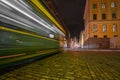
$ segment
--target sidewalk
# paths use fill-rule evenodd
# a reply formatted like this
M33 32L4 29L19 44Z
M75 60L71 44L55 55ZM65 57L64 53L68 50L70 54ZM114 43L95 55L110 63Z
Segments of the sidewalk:
M65 48L62 50L74 51L120 51L120 49L93 49L81 48L72 48L74 49L70 48Z

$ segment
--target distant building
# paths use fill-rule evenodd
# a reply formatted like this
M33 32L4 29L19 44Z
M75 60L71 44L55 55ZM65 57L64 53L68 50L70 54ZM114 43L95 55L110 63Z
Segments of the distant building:
M120 48L120 0L86 0L85 12L84 13L85 28L84 45L87 48Z
M80 34L79 44L80 48L84 48L83 44L84 46L84 31L81 31Z
M80 46L77 38L75 37L73 38L71 38L70 41L70 48L79 48Z

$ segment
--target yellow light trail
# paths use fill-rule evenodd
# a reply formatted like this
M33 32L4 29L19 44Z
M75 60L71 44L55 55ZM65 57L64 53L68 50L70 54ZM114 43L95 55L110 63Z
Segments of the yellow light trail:
M38 0L28 0L28 2L30 2L33 6L33 4L38 8L51 20L62 32L66 34L66 32L61 26L52 16L44 7Z

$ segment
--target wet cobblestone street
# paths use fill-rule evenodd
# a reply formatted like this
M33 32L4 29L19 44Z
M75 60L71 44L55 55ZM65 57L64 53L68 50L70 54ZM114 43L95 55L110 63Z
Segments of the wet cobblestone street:
M98 51L99 52L91 51L78 51L80 52L74 51L65 51L62 53L60 53L44 59L42 59L30 64L14 70L4 74L0 76L0 80L120 80L120 54L119 52L115 52L103 51L104 52Z

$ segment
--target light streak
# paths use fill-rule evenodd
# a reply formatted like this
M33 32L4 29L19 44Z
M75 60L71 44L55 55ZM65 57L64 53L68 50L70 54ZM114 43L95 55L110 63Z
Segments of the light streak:
M33 34L26 32L21 31L8 28L4 27L1 27L0 25L0 30L5 30L6 31L13 32L25 35L31 36L39 38L41 38L49 40L56 42L60 42L57 40L53 39L42 36L41 36L34 34Z
M16 57L26 55L26 53L22 54L18 54L5 56L0 56L0 59L7 58Z

